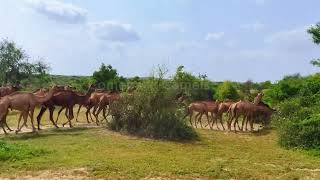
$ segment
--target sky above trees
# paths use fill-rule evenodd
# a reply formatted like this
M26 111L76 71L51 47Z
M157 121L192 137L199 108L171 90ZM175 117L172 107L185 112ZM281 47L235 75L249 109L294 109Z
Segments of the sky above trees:
M277 80L288 74L300 73L304 75L312 73L318 70L309 63L312 59L320 57L320 49L312 42L311 37L307 32L307 28L320 21L320 16L316 13L320 4L318 0L295 1L289 0L219 0L215 1L207 0L140 0L136 1L130 0L85 1L80 0L0 0L0 20L3 24L0 29L0 38L6 38L12 40L25 49L30 56L36 59L43 58L50 64L53 74L76 75L91 75L93 71L99 68L101 63L110 64L123 76L148 76L155 65L166 64L172 74L179 65L184 65L187 71L191 71L195 74L206 74L210 80L230 80L243 81L250 79L254 81Z

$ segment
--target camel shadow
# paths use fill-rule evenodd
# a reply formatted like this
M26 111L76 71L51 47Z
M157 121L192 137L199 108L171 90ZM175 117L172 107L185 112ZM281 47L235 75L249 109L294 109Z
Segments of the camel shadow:
M24 140L33 139L44 138L54 136L63 136L67 135L72 136L77 136L83 134L82 132L87 130L90 128L81 127L77 127L75 128L67 128L51 129L47 129L35 132L26 132L18 134L11 134L4 137L3 137L4 139L13 140Z
M270 128L265 128L259 129L256 131L252 132L252 135L257 136L264 136L268 135L272 132L272 128L268 127Z

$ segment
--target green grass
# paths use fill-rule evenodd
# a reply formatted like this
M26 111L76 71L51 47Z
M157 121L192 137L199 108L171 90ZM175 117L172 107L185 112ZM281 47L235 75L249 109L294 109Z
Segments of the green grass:
M198 130L201 140L190 142L178 142L147 139L124 135L110 131L102 128L46 129L37 134L25 133L17 135L0 136L0 140L14 146L25 147L29 150L42 150L44 154L14 160L0 161L0 177L7 177L15 173L22 174L26 172L36 172L44 170L61 171L67 169L87 168L90 176L99 177L134 179L157 177L191 178L252 179L272 179L276 178L289 179L307 177L320 179L320 158L313 156L301 151L286 150L279 147L277 143L276 133L272 131L252 134L238 134L207 130ZM10 116L10 124L13 125L15 116ZM85 121L82 114L81 121Z

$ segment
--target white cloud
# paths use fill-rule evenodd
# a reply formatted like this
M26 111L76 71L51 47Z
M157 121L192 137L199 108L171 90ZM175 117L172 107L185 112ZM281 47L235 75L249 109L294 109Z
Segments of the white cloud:
M256 22L252 24L246 24L241 26L241 28L247 30L256 32L261 30L265 28L265 25L259 22Z
M218 40L224 37L224 32L220 32L216 33L208 33L206 37L205 36L205 40L209 41L214 40Z
M157 23L152 25L153 28L160 31L165 32L170 32L174 31L177 32L181 32L181 33L186 31L185 27L184 27L183 23L177 22L160 22L162 23Z
M114 42L129 42L136 41L140 40L140 37L138 33L134 30L130 24L118 23L120 22L114 21L101 21L103 22L99 22L91 23L89 25L90 29L94 36L101 40L109 41Z
M84 9L76 6L70 3L65 3L60 1L54 0L26 0L25 2L32 8L37 12L46 16L51 19L62 22L67 23L73 24L74 23L82 23L86 21L87 14L87 10Z

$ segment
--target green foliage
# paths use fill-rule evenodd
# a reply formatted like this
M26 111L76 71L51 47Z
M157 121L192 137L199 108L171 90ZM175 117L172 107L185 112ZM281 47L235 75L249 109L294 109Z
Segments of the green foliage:
M238 93L236 88L235 87L232 82L228 81L226 81L224 82L218 86L216 95L217 99L222 100L227 100L225 99L234 100L238 100L239 98L239 93Z
M282 146L287 147L298 147L308 149L320 149L320 116L319 114L315 114L309 118L299 122L295 122L287 121L284 123L282 123L279 129L279 141Z
M100 88L103 88L111 90L117 90L117 91L121 90L121 83L125 82L125 80L123 77L119 76L116 69L115 69L110 65L106 66L103 62L99 70L94 72L92 77L93 77L94 82L100 86Z
M114 103L111 107L113 116L114 116L113 121L108 125L111 129L119 131L125 131L130 133L148 137L170 139L192 139L198 136L197 135L192 127L188 126L186 121L183 118L184 112L178 110L178 105L175 100L176 90L172 87L172 82L164 79L165 72L160 67L157 77L153 77L139 84L133 95L124 96L118 103Z
M320 23L316 24L315 26L311 26L308 30L308 33L312 35L313 41L314 43L319 44L320 44Z
M40 61L36 63L29 63L27 54L25 52L22 48L18 48L15 43L7 40L0 41L0 81L5 84L9 83L12 84L20 84L23 80L26 81L32 78L39 78L41 82L46 80L44 76L46 75L48 70L49 70L49 66Z
M215 93L216 85L212 82L206 79L206 75L199 75L199 77L197 77L193 75L189 72L184 71L184 66L179 66L176 71L175 75L173 77L173 82L176 87L177 91L177 92L186 94L189 98L191 101L200 100L208 100L208 99L212 100Z
M27 159L34 157L42 156L49 153L41 149L37 149L31 148L27 146L21 145L9 144L3 141L0 141L0 162L7 161L13 161Z
M267 91L266 94L266 98L270 99L272 104L278 103L286 99L294 97L298 95L299 95L301 89L304 83L304 78L302 78L299 74L295 74L297 75L287 76L282 80L281 80L276 84L270 88L270 91Z

